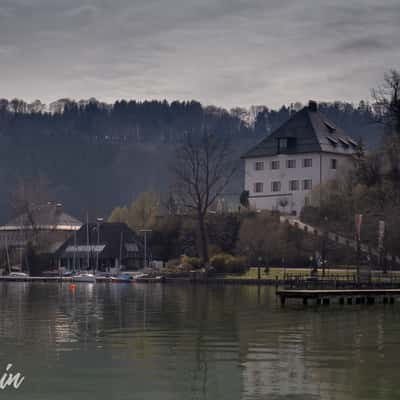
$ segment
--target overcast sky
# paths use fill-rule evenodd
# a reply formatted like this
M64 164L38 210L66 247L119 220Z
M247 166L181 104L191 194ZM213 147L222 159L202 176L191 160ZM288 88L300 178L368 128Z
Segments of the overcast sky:
M384 72L391 68L400 68L400 0L0 0L0 97L19 97L29 100L39 98L46 103L62 97L81 98L95 97L104 101L112 101L119 98L154 99L197 99L205 103L228 107L261 104L274 106L297 101L338 99L352 101L370 97L370 89L381 82Z

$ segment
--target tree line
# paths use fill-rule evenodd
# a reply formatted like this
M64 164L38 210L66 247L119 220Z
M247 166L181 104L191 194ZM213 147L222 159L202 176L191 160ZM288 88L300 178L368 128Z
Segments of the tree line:
M151 101L119 100L110 104L93 99L85 100L60 99L48 105L38 100L30 103L20 99L0 99L0 135L12 137L65 137L80 138L108 142L139 142L176 143L184 132L194 132L202 130L217 132L222 135L228 134L240 139L259 138L272 132L302 107L302 103L294 103L276 110L263 106L253 106L248 109L237 107L230 110L213 106L205 106L196 101ZM364 101L356 105L340 101L329 103L320 103L320 110L356 138L362 136L366 142L377 143L376 111L372 105Z

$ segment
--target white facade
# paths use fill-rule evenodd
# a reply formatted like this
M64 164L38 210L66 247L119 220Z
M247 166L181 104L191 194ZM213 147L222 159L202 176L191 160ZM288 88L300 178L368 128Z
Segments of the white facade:
M250 204L253 208L260 209L278 210L295 215L299 215L311 190L321 183L336 178L337 174L351 166L351 157L348 155L320 152L314 153L280 154L255 158L245 158L245 190L249 191Z

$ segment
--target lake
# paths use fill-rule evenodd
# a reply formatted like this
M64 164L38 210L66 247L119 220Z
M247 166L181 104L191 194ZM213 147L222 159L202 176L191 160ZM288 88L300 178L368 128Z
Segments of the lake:
M400 399L400 305L348 306L315 306L289 305L282 309L276 299L274 288L250 286L190 286L167 284L77 284L73 291L67 283L0 283L0 375L10 362L14 372L21 372L26 379L19 390L7 389L0 392L0 398L39 400L138 399L149 400L228 399L308 400L319 399Z

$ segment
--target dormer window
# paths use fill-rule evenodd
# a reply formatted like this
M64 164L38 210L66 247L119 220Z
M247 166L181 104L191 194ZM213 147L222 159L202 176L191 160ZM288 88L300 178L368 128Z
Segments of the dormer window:
M286 152L286 151L294 148L296 143L296 139L294 138L288 138L284 137L282 138L278 138L278 153L282 153Z
M279 151L283 151L287 150L288 146L288 138L279 138L278 141L278 149Z
M330 133L334 133L336 131L336 127L331 124L330 122L324 121L325 126L326 126Z

